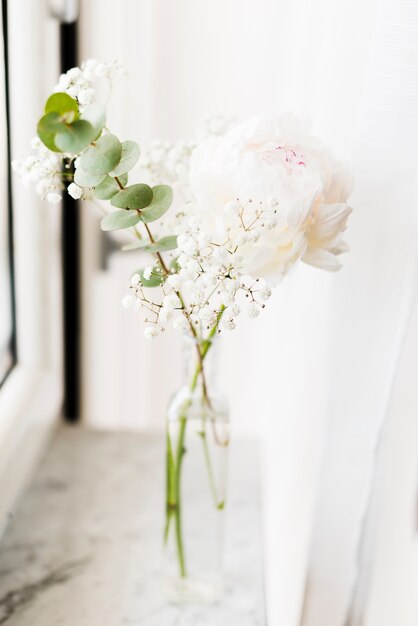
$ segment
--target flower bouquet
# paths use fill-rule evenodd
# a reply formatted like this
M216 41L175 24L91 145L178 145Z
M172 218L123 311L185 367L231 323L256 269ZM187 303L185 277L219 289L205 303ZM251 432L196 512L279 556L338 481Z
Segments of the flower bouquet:
M35 183L37 193L51 202L60 202L62 192L98 204L104 213L100 227L105 231L122 231L123 250L138 250L146 259L143 266L132 273L123 306L145 314L145 337L153 339L170 326L184 335L187 367L187 380L171 401L167 414L166 451L165 579L169 596L176 601L217 600L222 592L222 522L226 501L226 456L229 440L227 400L216 389L213 362L219 336L234 329L241 313L257 318L271 296L271 292L300 261L330 271L340 270L339 256L348 249L342 238L351 209L346 202L352 185L346 172L292 116L259 116L237 125L221 118L211 120L193 141L174 143L156 141L141 156L138 144L131 140L120 141L106 125L106 102L115 79L124 69L117 63L105 64L90 60L62 75L47 102L32 144L33 154L12 163L21 176ZM134 169L144 182L130 181Z

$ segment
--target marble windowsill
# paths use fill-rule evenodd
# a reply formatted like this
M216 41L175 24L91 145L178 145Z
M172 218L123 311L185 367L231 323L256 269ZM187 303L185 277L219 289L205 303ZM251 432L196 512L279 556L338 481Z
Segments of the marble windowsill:
M220 604L210 607L199 606L177 607L166 602L160 591L158 567L160 561L162 516L159 524L159 511L163 509L163 440L156 435L101 433L75 428L63 428L57 435L29 491L25 496L0 545L0 624L17 626L265 626L257 454L254 444L248 441L235 442L231 447L230 478L226 548L226 567L228 575L228 591Z

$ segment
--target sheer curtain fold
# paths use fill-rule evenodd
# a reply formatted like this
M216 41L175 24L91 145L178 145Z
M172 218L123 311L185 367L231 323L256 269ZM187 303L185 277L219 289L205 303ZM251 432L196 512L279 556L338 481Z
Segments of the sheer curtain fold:
M370 515L386 516L392 508L387 498L374 512L369 506L379 482L375 475L387 472L387 465L398 460L376 456L376 447L385 422L393 381L397 375L398 357L417 288L417 217L418 73L418 5L413 2L394 2L383 0L378 8L374 25L370 33L370 52L365 66L364 85L354 137L353 151L357 182L353 205L357 208L353 220L353 250L344 276L335 289L334 353L328 427L326 433L308 573L307 591L302 622L304 626L326 626L389 625L395 623L404 626L418 615L406 617L399 597L389 587L379 597L369 598L366 591L375 586L383 590L381 578L390 579L391 562L383 563L381 572L372 568L364 575L364 550L373 550L373 545L365 545L363 533L371 522ZM388 553L396 539L386 534ZM376 611L376 600L391 611ZM374 613L368 611L369 603L374 600ZM403 377L415 374L403 368ZM416 333L411 327L409 333L412 340ZM399 562L398 576L404 576ZM369 543L374 541L374 536L367 536Z

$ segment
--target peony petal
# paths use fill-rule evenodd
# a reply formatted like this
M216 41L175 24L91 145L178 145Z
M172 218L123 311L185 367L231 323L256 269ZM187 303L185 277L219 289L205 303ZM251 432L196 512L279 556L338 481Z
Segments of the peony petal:
M302 261L306 263L321 269L334 272L340 270L342 266L335 255L328 251L323 249L316 249L312 250L308 250L302 257Z

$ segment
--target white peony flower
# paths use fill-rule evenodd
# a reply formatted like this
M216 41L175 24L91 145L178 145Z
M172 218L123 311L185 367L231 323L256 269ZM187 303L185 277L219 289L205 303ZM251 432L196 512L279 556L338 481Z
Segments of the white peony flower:
M306 263L330 271L336 271L342 268L337 256L349 250L349 246L343 241L342 237L346 227L347 220L352 210L346 201L352 186L352 181L347 172L340 168L334 171L327 186L313 198L308 217L304 225L307 247L302 259Z
M339 269L340 264L336 257L347 249L341 238L350 212L347 201L351 186L347 176L341 167L301 125L296 119L289 115L275 117L266 115L254 118L234 128L223 136L211 137L197 146L191 158L190 183L207 230L231 237L239 247L244 272L256 277L265 277L271 285L277 285L299 260L329 270Z
M289 196L294 198L294 190L299 194L301 189L314 186L320 177L320 167L312 140L300 126L296 119L289 115L277 117L265 115L253 118L246 122L235 127L224 136L212 137L198 145L191 158L190 179L192 189L202 210L210 209L216 212L222 207L226 207L226 212L237 210L239 202L242 205L250 200L256 203L276 198L279 204Z

